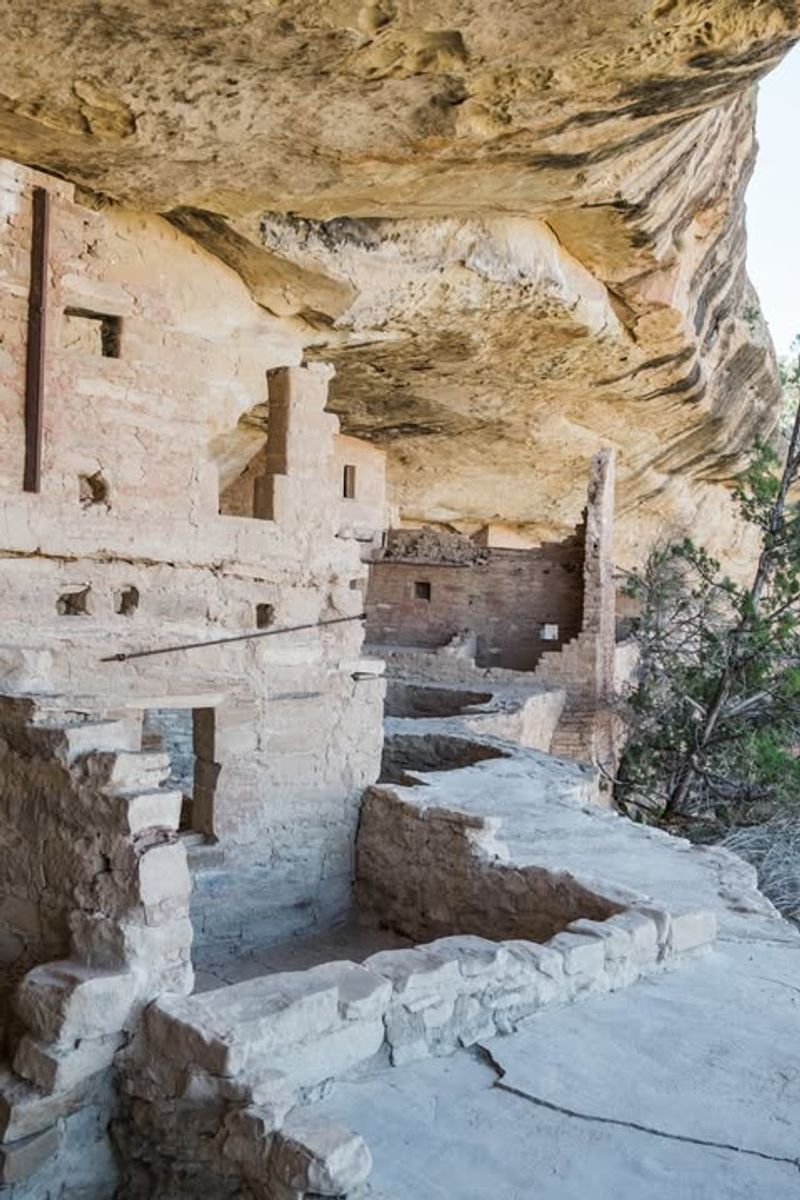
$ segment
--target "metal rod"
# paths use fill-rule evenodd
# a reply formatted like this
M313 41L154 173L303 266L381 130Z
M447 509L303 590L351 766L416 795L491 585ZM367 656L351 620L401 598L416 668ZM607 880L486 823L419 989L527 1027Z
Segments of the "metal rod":
M365 612L354 616L338 618L293 626L259 631L215 639L127 653L123 652L102 658L99 662L122 662L134 659L236 642L335 625L366 619Z
M32 229L26 364L25 403L25 455L23 489L28 492L39 493L41 484L41 474L46 336L48 248L49 238L49 193L44 187L36 187L33 191Z

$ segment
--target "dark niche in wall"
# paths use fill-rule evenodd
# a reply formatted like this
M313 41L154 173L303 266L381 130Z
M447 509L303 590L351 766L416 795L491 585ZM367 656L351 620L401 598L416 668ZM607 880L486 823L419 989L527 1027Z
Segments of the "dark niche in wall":
M62 348L75 350L104 357L119 358L120 354L122 321L120 317L75 307L68 307L64 309L62 335Z
M346 499L356 499L356 465L346 464L343 469L342 495Z
M90 474L79 474L79 499L82 507L87 508L98 506L110 507L109 492L109 484L100 471Z
M138 608L140 597L139 590L133 584L122 589L116 593L114 602L116 614L130 616Z
M256 605L256 628L261 629L268 628L273 624L275 612L274 606L268 603L260 603Z
M59 596L56 606L59 615L67 616L90 615L89 602L90 586L67 590Z

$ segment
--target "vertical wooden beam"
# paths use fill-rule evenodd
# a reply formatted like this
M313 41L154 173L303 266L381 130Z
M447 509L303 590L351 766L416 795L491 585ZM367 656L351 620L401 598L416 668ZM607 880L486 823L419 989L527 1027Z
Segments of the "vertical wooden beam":
M33 207L25 395L25 440L24 491L36 493L40 492L44 395L44 379L46 340L48 247L49 239L49 193L44 187L35 187L33 193Z

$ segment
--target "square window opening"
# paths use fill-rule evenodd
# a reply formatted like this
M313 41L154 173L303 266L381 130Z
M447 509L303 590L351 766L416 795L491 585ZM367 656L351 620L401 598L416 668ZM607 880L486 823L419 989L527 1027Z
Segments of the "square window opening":
M56 606L58 614L62 616L71 616L90 615L89 598L91 589L88 585L84 587L67 591L59 595Z
M100 507L110 508L109 491L109 484L100 471L90 474L82 474L78 475L79 491L79 500L82 508Z
M84 309L67 307L64 311L62 334L62 345L66 348L104 357L119 358L121 341L121 317L99 313Z
M414 598L420 600L430 602L432 593L431 584L429 581L416 581L414 584Z
M129 585L116 592L114 598L114 604L115 612L119 615L132 616L138 607L140 598L140 594L138 588L134 585Z
M559 625L555 623L543 623L540 632L540 640L545 641L556 641L560 640L560 636Z

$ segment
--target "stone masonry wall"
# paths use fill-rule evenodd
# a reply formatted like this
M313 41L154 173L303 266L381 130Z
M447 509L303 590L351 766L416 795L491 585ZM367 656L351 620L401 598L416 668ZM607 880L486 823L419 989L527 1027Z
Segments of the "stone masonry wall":
M564 687L567 693L567 706L552 744L552 753L582 761L599 762L606 770L613 772L620 735L619 724L612 707L615 690L616 598L613 543L614 519L615 470L613 452L605 451L595 455L592 462L586 517L585 555L583 573L583 620L579 636L559 651L544 654L536 669L536 677L543 683Z
M186 1200L200 1194L211 1200L269 1196L270 1200L317 1200L322 1196L362 1196L372 1160L363 1138L315 1110L315 1102L358 1071L378 1071L434 1055L444 1055L515 1030L537 1012L622 988L704 950L715 938L716 918L703 910L668 911L645 897L608 883L589 885L574 876L531 865L513 866L495 821L463 811L425 808L424 789L372 788L360 825L361 863L375 918L436 939L415 947L377 952L361 963L333 961L302 971L269 975L189 997L164 996L150 1006L134 1040L120 1060L123 1110L115 1132L126 1166L121 1200L145 1200L160 1195ZM573 833L585 836L592 821L575 796ZM459 800L458 772L451 777L455 806ZM479 925L485 935L467 932Z
M433 648L443 646L461 631L472 630L477 636L477 665L532 671L546 650L561 647L580 632L582 617L583 536L581 528L572 539L525 550L478 547L461 535L452 534L442 546L436 540L418 545L419 530L395 530L391 533L386 557L372 565L369 582L367 635L370 642ZM548 642L542 635L544 624L557 626L557 636ZM457 562L457 544L465 544L461 562Z
M0 851L4 868L0 954L0 1054L13 1068L0 1068L0 1188L11 1200L60 1195L66 1179L85 1200L103 1200L116 1191L116 1166L107 1129L116 1104L112 1075L113 1061L150 1001L165 993L188 993L193 987L189 909L190 880L184 845L176 838L182 795L163 786L170 768L166 754L140 750L141 719L128 714L121 719L97 720L73 706L68 712L51 698L0 700L1 787L0 792Z
M358 838L358 895L361 911L380 923L418 942L462 933L501 940L519 938L543 943L582 916L603 922L623 907L606 897L594 893L566 874L555 874L532 867L511 867L503 862L502 848L496 844L492 822L484 817L406 802L389 787L372 787L365 797Z
M0 337L0 673L8 691L79 697L88 710L186 708L206 713L198 824L215 853L196 855L194 913L198 935L236 948L244 937L280 936L343 909L349 901L354 836L360 792L378 776L383 683L362 661L360 620L256 641L124 662L101 662L114 653L358 615L367 578L360 541L344 528L336 418L325 411L330 367L296 368L301 352L291 322L274 319L252 301L240 278L163 220L109 207L97 212L76 203L71 186L14 164L0 166ZM51 200L42 485L40 494L23 493L25 358L33 186L47 187ZM220 490L241 448L242 416L269 410L270 441L251 516L220 516ZM100 316L117 330L112 355L97 328ZM380 524L384 508L373 499L367 511ZM0 887L9 867L0 862Z

